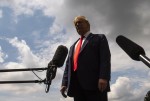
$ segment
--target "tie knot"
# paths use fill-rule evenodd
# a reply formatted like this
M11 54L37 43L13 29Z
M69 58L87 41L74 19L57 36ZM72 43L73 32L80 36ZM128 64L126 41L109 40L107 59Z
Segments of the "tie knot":
M81 40L82 39L86 36L81 36Z

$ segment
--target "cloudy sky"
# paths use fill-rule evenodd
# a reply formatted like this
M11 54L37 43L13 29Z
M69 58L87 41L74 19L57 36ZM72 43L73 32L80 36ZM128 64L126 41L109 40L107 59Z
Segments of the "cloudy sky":
M56 48L60 45L64 45L69 48L73 43L79 37L76 32L73 25L73 20L75 16L82 15L86 16L91 24L91 32L96 33L104 33L108 40L112 56L111 62L112 64L111 92L109 94L109 101L143 101L145 95L150 89L150 71L148 67L141 62L135 61L129 58L123 50L117 45L115 40L118 35L123 35L140 45L144 48L147 56L150 57L150 44L149 46L150 38L150 11L149 13L150 5L150 0L0 0L0 69L19 68L31 68L46 67L48 63L52 58L55 52ZM32 100L41 101L73 101L72 98L63 98L59 92L64 69L64 65L63 67L58 69L56 78L52 82L52 84L49 93L45 93L45 84L14 84L0 85L0 96L1 100L6 101L34 101ZM0 73L0 80L19 80L26 79L24 80L38 79L32 72L16 72L12 73ZM36 72L43 80L45 77L45 72Z

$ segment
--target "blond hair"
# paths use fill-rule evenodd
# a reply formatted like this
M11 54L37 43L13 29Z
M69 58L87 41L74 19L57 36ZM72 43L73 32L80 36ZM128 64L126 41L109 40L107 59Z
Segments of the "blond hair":
M78 19L80 19L86 21L89 25L89 22L85 16L79 16L75 17L73 21L75 25L75 23L76 23Z

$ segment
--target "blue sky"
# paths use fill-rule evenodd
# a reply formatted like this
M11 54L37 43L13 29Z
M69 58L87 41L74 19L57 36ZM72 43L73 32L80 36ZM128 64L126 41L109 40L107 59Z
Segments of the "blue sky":
M64 45L69 48L79 37L76 32L73 25L73 20L75 16L82 15L86 16L89 21L91 25L91 32L96 33L104 33L108 40L112 56L111 63L112 61L112 69L111 90L109 94L109 101L143 101L145 95L150 89L150 73L149 68L141 62L135 61L129 58L123 50L116 44L115 40L118 35L123 35L129 38L140 45L145 49L146 55L150 57L150 47L149 43L150 33L150 17L149 8L150 1L146 0L128 0L130 1L118 0L113 1L107 0L104 1L102 0L53 0L0 0L0 69L19 68L27 68L42 67L46 67L48 63L52 58L58 45ZM45 88L45 84L18 84L0 85L0 96L2 100L7 101L27 101L25 100L32 101L34 100L39 101L43 100L46 101L73 101L72 98L63 98L59 92L64 68L65 64L63 67L58 69L56 78L52 82L51 88L48 94L44 93ZM15 73L0 73L0 80L6 80L37 79L32 72L19 72ZM45 72L39 73L38 71L37 73L40 77L44 79L45 77Z

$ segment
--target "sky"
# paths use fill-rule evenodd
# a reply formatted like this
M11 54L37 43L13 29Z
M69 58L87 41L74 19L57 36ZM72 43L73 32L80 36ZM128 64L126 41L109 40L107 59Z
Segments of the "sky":
M116 38L118 35L122 35L130 39L144 48L147 57L150 57L150 44L149 46L150 38L150 11L149 13L150 5L150 0L0 0L0 69L8 69L12 68L16 69L21 68L34 68L47 67L48 63L52 58L56 50L59 45L64 45L69 49L70 47L79 37L75 29L73 24L73 20L75 16L83 15L87 17L91 25L91 32L97 34L105 34L108 40L109 45L111 53L111 79L110 83L111 85L111 90L108 94L109 101L143 101L146 94L150 89L150 70L146 65L139 61L134 61L118 46L116 42ZM34 101L32 100L41 101L73 101L73 99L68 97L66 99L61 96L60 91L61 81L65 66L65 63L64 66L57 69L57 73L55 78L52 82L49 93L45 93L45 84L0 84L0 96L1 100L6 101ZM0 73L0 81L9 80L26 80L39 79L31 72L15 72L11 73ZM35 73L43 79L45 78L45 71L43 72L37 72Z

